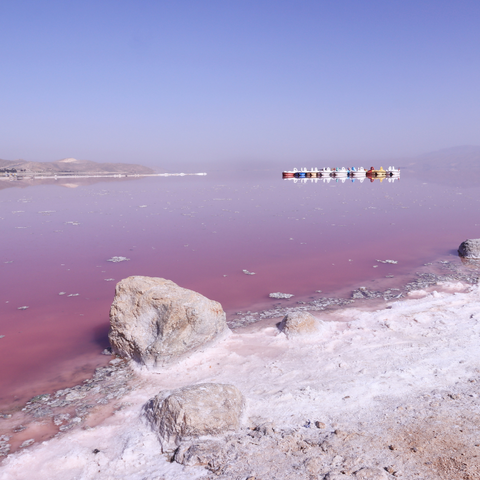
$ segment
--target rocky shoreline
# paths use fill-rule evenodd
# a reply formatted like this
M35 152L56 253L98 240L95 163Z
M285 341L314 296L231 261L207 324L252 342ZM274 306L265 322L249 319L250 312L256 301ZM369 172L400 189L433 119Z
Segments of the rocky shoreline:
M406 298L410 292L421 290L443 283L452 282L461 282L467 285L477 285L480 281L480 269L470 270L457 262L442 260L424 266L428 268L434 266L440 269L440 273L428 272L415 272L415 279L406 283L398 288L387 288L383 290L375 290L365 287L359 287L351 292L351 298L331 297L322 297L307 301L297 301L292 306L279 303L278 307L252 312L237 312L235 317L227 320L229 327L234 329L245 326L263 319L283 317L289 313L297 311L313 311L317 312L332 308L346 307L353 304L359 300L378 300L391 301Z
M380 398L376 413L351 414L347 412L342 415L346 422L332 421L332 414L315 418L295 418L297 425L278 425L256 416L250 416L246 427L239 432L230 434L223 439L184 445L183 449L168 458L180 465L202 465L217 478L301 478L347 479L352 478L386 478L402 476L409 467L404 465L405 457L415 453L417 458L414 463L417 473L423 471L424 478L452 478L430 476L432 462L425 460L424 467L419 467L417 459L431 455L435 439L430 439L428 447L417 448L411 439L392 437L389 432L398 429L398 424L411 428L435 418L438 442L448 437L452 422L461 423L455 416L470 409L475 411L474 399L479 396L477 375L472 375L467 383L453 382L453 389L429 389L404 395L401 402L388 397ZM147 389L151 379L141 374L131 363L115 357L108 366L97 369L93 377L76 386L32 398L20 412L3 413L0 418L0 458L14 458L13 452L20 449L25 453L34 445L52 438L59 441L75 432L94 430L108 417L133 408L128 398L143 389ZM316 312L327 310L347 316L355 304L367 305L379 300L392 302L407 296L412 292L424 291L435 285L450 285L454 282L461 282L464 289L479 283L479 273L452 262L440 261L435 266L440 268L440 273L419 272L416 279L406 284L400 289L371 290L363 286L353 291L350 299L330 297L304 302L300 301L294 306L281 306L257 312L239 312L234 319L228 321L229 327L240 332L252 327L261 320L278 319L290 313L307 311ZM461 458L449 456L448 461L437 455L435 461L440 469L455 468L458 473ZM352 453L365 448L366 437L373 451L382 452L374 462ZM466 426L455 439L470 445L473 435L472 427ZM450 405L462 398L460 413L451 412ZM381 425L375 425L376 414L385 416ZM396 411L395 424L388 427L392 411ZM454 478L478 478L465 469L465 475ZM365 422L376 426L365 431ZM400 404L411 402L416 405L411 408ZM265 461L257 461L261 451ZM435 447L439 452L443 448L442 444ZM348 395L341 401L348 403Z

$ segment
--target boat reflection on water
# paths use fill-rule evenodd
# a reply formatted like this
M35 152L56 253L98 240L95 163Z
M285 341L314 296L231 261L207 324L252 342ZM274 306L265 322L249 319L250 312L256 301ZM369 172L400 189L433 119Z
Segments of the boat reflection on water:
M282 178L287 180L304 181L308 180L316 182L321 179L324 183L328 183L334 179L338 182L340 180L343 184L349 178L352 182L356 180L362 182L368 177L372 183L377 178L380 182L387 178L391 184L394 180L398 180L400 176L400 170L390 165L386 171L382 166L377 170L372 166L369 170L365 170L363 167L355 168L336 167L332 168L327 167L319 169L316 167L309 170L305 168L282 171Z
M300 178L294 177L283 177L283 180L288 180L294 183L355 183L362 183L367 179L371 184L375 181L382 183L383 182L393 183L400 180L399 176L395 177L384 177L386 176L378 177L367 176L362 178L350 177L325 177L321 178L307 177Z

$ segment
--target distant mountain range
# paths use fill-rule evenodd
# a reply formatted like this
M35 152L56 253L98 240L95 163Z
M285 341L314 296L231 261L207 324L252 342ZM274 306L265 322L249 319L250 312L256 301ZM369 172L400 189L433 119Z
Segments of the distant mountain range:
M85 160L79 160L72 158L67 158L62 160L51 162L33 162L22 160L0 160L0 172L15 169L18 173L22 172L27 173L42 173L46 174L51 173L53 174L58 173L79 173L83 174L92 173L98 174L103 173L146 174L154 173L154 171L150 168L135 164L113 163L101 163Z
M424 154L418 156L413 159L415 164L419 164L428 169L433 168L446 168L455 171L466 167L480 171L480 146L458 146Z
M425 176L425 179L437 183L469 187L477 185L480 185L480 146L458 146L424 154L407 160L406 169Z

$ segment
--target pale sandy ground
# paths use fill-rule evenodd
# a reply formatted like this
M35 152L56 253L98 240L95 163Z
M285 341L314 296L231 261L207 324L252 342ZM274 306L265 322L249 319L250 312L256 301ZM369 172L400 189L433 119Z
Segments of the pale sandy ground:
M271 320L238 330L221 343L175 366L156 373L139 372L143 385L123 399L130 404L93 429L78 429L7 457L0 468L0 480L33 479L40 480L93 479L163 480L205 478L268 480L283 478L344 480L401 478L424 479L480 479L480 355L480 287L446 283L432 292L415 292L419 298L387 303L374 312L351 308L316 315L330 321L321 336L287 339ZM142 408L146 401L160 391L203 382L233 383L242 391L247 401L243 431L224 437L220 443L203 443L206 466L182 466L161 454L157 438L143 419ZM273 422L273 428L262 433L251 429L266 422ZM321 429L314 426L314 421L322 422Z

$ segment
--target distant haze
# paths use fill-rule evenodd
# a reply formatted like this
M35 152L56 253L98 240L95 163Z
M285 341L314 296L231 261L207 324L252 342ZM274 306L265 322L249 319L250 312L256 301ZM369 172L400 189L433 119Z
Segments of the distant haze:
M319 1L246 0L201 2L192 0L173 2L94 1L72 2L20 0L0 3L0 58L2 69L0 80L0 157L11 160L50 161L71 157L93 161L135 163L172 170L187 166L200 169L207 163L277 162L282 165L314 165L325 162L403 158L460 145L480 145L480 52L480 2L463 0L450 2L404 0L399 2L345 0L341 2Z

